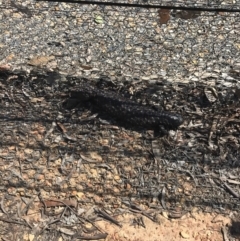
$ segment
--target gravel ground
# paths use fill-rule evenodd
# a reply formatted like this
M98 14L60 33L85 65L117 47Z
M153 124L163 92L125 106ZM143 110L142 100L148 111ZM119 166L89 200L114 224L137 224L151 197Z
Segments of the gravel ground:
M221 226L231 225L229 219L220 218L221 225L212 224L217 234L202 237L201 230L189 234L187 228L190 224L185 221L183 229L177 229L185 217L196 217L199 207L206 212L213 211L233 217L239 209L239 130L240 22L240 13L164 11L154 8L132 8L112 6L38 2L27 0L13 1L0 1L0 77L1 83L0 108L1 129L0 168L2 179L0 183L2 234L5 239L16 240L15 234L25 240L51 240L60 236L63 240L84 239L83 234L90 233L96 221L108 213L118 227L131 221L134 225L145 227L141 216L164 224L171 233L176 228L172 240L186 237L190 240L205 239L220 240ZM86 107L75 110L64 110L59 106L67 95L70 86L76 86L79 81L66 75L85 77L92 80L107 76L114 85L115 90L128 92L139 101L145 102L183 113L186 120L179 130L166 137L153 139L152 131L145 133L122 128L114 124L110 125L95 116ZM201 215L194 219L208 224L201 226L206 231L208 225L215 222L214 215L205 220ZM94 229L95 239L103 238L107 228ZM114 230L109 240L134 240L129 236L115 237ZM130 211L137 213L138 217L126 220L124 215ZM173 224L172 219L182 219ZM160 240L159 235L151 238ZM157 234L162 233L160 225ZM51 70L46 73L41 68ZM167 224L162 219L171 220ZM9 234L8 229L16 230ZM238 227L238 219L234 221Z
M189 83L195 81L208 81L209 84L216 85L222 84L232 86L233 80L228 74L231 69L239 68L240 30L239 13L229 13L203 12L196 18L184 19L178 14L170 19L167 24L160 24L160 19L158 9L132 8L96 5L89 5L27 1L16 1L14 6L8 1L2 1L0 17L1 21L1 33L0 40L1 62L10 64L17 68L30 68L26 65L32 59L38 56L46 56L50 58L49 68L58 68L61 72L90 77L98 77L102 75L107 75L113 79L136 80L146 80L152 82L159 82L163 78L171 82ZM26 8L20 9L16 7L21 3ZM34 64L46 64L46 61Z

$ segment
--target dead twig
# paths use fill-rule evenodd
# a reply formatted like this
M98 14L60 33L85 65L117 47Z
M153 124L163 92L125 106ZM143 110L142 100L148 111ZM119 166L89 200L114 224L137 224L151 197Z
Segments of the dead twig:
M224 241L229 241L227 233L227 231L226 227L222 227L221 229L223 236Z
M101 234L97 234L93 236L89 237L90 236L84 236L76 234L72 237L74 238L82 240L93 240L106 239L108 235L107 233L103 233Z
M224 186L234 197L239 198L240 196L239 194L232 189L229 185L224 182L223 184Z
M109 221L110 221L120 227L122 227L122 225L116 220L107 213L104 211L99 209L95 209L95 212L101 217Z

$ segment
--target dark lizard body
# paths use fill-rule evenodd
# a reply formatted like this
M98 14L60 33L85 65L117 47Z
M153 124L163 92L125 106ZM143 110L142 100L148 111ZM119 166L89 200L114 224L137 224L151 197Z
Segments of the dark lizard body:
M116 93L117 92L103 90L85 83L84 83L75 91L70 92L71 98L78 99L81 101L90 101L97 110L105 113L118 120L135 126L136 127L143 127L151 129L161 128L168 129L176 129L183 123L183 119L181 115L171 112L154 110L153 108L140 104L123 96Z

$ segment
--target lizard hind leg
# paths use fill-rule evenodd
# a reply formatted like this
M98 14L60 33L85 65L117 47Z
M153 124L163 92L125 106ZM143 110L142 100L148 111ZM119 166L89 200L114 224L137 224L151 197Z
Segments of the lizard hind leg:
M159 125L158 127L154 129L154 136L157 137L162 137L166 135L168 135L168 130L163 125Z

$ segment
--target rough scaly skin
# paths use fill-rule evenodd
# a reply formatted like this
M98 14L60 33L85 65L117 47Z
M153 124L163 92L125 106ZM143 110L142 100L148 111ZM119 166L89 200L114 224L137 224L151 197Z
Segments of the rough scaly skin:
M70 92L71 97L75 99L79 99L81 101L90 101L97 110L105 113L117 120L123 121L131 125L145 127L151 129L160 128L158 127L170 130L171 129L176 129L183 123L183 119L181 115L175 113L164 111L160 111L152 109L152 108L138 103L112 91L106 91L90 85L85 83L78 87L78 90Z

